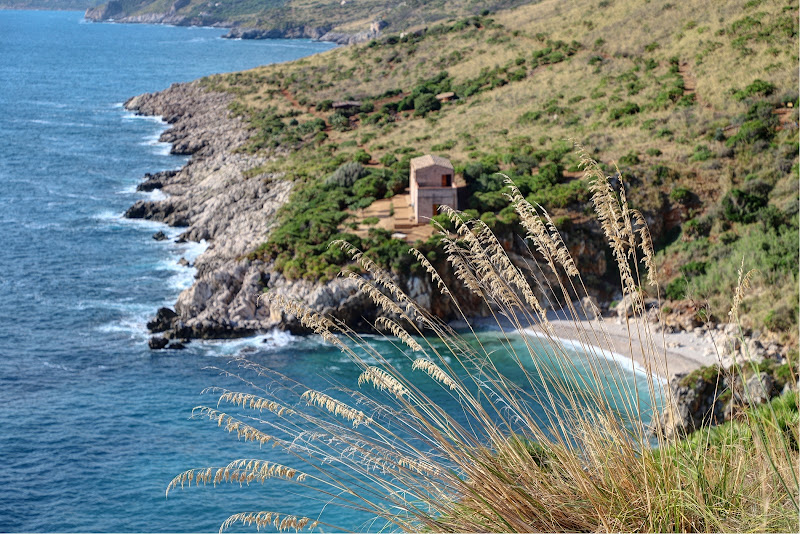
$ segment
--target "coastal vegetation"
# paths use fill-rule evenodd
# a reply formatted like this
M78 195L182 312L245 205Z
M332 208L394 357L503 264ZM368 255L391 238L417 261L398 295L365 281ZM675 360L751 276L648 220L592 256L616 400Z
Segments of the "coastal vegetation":
M742 257L759 273L741 306L744 329L771 332L783 343L797 344L798 180L797 6L790 1L750 1L661 3L601 2L590 10L551 1L446 21L293 62L204 79L205 87L237 95L230 111L248 120L254 133L246 150L273 158L249 174L252 179L277 175L293 183L293 195L267 241L249 256L270 261L289 278L331 278L351 259L326 245L333 239L346 239L364 250L383 267L402 273L422 266L403 253L407 245L378 226L356 236L358 213L376 200L398 195L407 184L409 159L429 152L450 158L468 186L467 216L481 220L516 252L524 252L520 219L503 197L503 181L509 176L526 199L550 211L571 250L590 248L577 259L590 289L612 301L615 271L609 248L602 263L589 251L600 239L600 228L590 217L590 196L568 139L583 143L605 171L628 186L629 201L643 213L654 236L655 259L664 278L664 294L674 309L687 302L699 308L697 321L723 321ZM415 244L429 260L443 267L439 236ZM451 101L439 101L436 94L455 93ZM334 108L342 100L359 104Z
M631 382L624 357L614 353L601 319L582 321L592 310L575 263L551 217L508 180L504 189L534 251L525 270L513 262L487 224L450 209L443 211L454 231L440 230L441 243L460 283L486 301L504 334L504 351L518 371L511 377L497 366L498 353L489 350L471 330L463 338L405 294L389 273L347 242L332 243L365 272L363 276L344 269L387 315L374 326L391 338L405 358L394 364L348 326L301 307L280 295L264 295L340 350L362 371L357 385L333 384L326 390L309 389L279 373L243 359L221 370L227 385L209 390L215 401L192 412L244 440L285 452L289 464L276 463L256 457L181 472L168 485L167 492L194 485L298 484L318 494L320 503L369 512L379 518L368 528L439 532L628 531L677 532L798 531L800 492L798 481L798 395L792 390L768 404L753 408L763 391L745 385L736 392L744 409L731 423L686 435L668 435L654 411L674 400L658 376L669 368L657 334L645 319L644 287L659 288L652 241L642 214L627 202L625 188L617 189L598 164L579 151L577 155L591 198L592 208L613 255L625 297L634 302L628 343L642 358L644 386ZM338 529L315 510L313 497L292 510L256 510L234 514L222 523L221 532L238 524L278 530ZM536 294L539 285L552 285L554 298L549 304L577 323L579 333L575 352L557 340ZM414 253L442 298L457 301L454 290L420 251ZM730 320L736 325L752 273L740 271L731 295ZM797 389L796 366L787 379ZM745 378L741 366L728 371Z
M328 32L347 35L366 33L375 22L395 32L449 18L476 14L485 9L493 10L507 8L523 4L526 0L504 0L476 1L466 0L393 2L388 0L361 0L355 1L327 0L227 0L216 2L197 0L110 0L102 4L94 13L102 19L116 19L149 20L153 17L157 20L167 16L173 23L243 28L247 35L273 38L283 36L298 37L318 37Z

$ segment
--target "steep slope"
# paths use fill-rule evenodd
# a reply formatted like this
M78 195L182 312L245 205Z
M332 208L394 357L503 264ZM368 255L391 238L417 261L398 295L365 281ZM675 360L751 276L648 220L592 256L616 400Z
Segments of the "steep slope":
M273 225L249 236L254 250L230 260L280 277L282 288L299 287L298 297L343 281L327 282L349 258L327 244L334 238L348 238L401 279L411 280L421 269L406 253L408 245L357 214L382 197L391 198L406 186L409 158L427 152L449 157L468 184L468 211L488 224L511 250L525 251L516 218L503 197L503 174L513 178L525 196L547 208L580 263L591 291L607 304L615 298L614 275L589 216L589 188L580 178L570 137L614 174L618 166L630 200L645 213L657 243L661 285L675 328L696 328L709 318L725 322L740 265L761 270L742 306L746 326L796 344L798 157L797 104L797 5L786 1L656 2L616 1L603 1L591 10L554 1L427 27L285 64L202 80L206 92L231 94L230 114L249 126L248 137L235 152L255 158L241 179L292 184L291 200L279 209ZM336 170L354 161L364 165L354 180L340 180ZM436 263L443 256L434 239L417 245ZM204 295L212 300L232 289L224 284ZM333 109L338 100L359 101L357 108ZM438 104L436 93L455 92L453 101ZM265 277L255 286L274 287Z

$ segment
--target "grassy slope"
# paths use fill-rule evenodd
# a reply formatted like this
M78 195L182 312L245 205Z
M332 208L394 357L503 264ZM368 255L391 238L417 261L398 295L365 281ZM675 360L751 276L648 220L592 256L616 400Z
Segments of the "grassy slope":
M259 254L274 258L294 276L322 276L335 272L325 266L343 258L324 249L327 239L346 229L343 216L335 214L370 194L369 188L337 188L324 185L326 175L364 150L384 173L367 179L390 184L405 172L403 155L432 152L447 156L472 178L473 208L498 231L512 233L514 220L498 205L500 181L491 172L502 169L524 185L524 193L543 204L563 226L580 235L588 197L582 184L546 173L549 162L560 170L574 170L574 158L563 139L574 138L612 171L614 161L621 167L633 203L647 213L660 245L661 275L670 297L690 296L709 303L712 314L724 321L740 262L761 272L743 305L746 325L785 332L788 340L796 341L797 307L797 130L788 124L797 122L797 5L790 1L664 2L602 1L590 7L550 0L462 23L428 27L428 33L340 49L296 62L208 79L209 86L238 93L237 112L249 114L262 134L252 148L290 154L262 170L284 173L301 184L276 236ZM441 89L455 89L461 99L425 116L382 109L385 103ZM348 124L326 110L325 101L356 97L372 103ZM396 258L401 248L377 233L368 246L383 245L384 262L399 269L408 267ZM343 198L322 205L312 199L335 193ZM448 77L435 83L422 83L445 70ZM316 118L328 123L313 127Z

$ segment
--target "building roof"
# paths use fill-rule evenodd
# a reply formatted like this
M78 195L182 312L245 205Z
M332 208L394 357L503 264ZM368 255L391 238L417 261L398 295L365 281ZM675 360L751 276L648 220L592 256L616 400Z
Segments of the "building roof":
M419 169L434 166L442 166L453 170L453 165L447 158L431 155L425 155L410 160L410 165L412 169Z
M359 107L362 105L362 101L349 100L347 101L339 101L332 103L332 108L337 109L346 108Z

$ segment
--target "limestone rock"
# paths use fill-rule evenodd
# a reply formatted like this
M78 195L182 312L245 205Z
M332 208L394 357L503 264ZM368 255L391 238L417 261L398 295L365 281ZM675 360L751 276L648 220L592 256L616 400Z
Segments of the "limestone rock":
M654 425L653 430L662 432L667 438L686 435L704 426L720 424L725 418L725 407L719 395L725 389L723 379L707 381L700 377L692 383L686 383L686 374L681 373L673 376L669 384L671 402L666 406L658 420Z
M163 349L167 346L169 342L166 338L158 336L154 336L149 339L148 343L150 350L158 350Z

